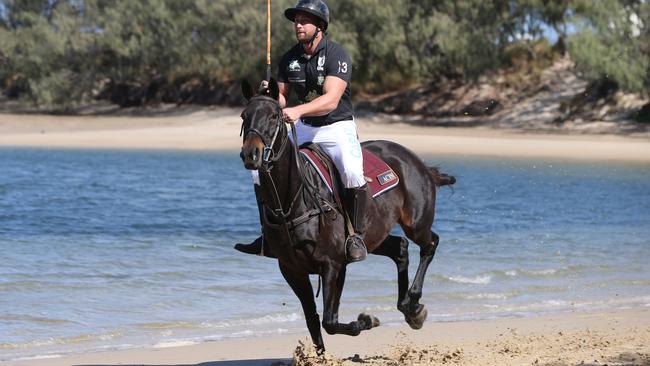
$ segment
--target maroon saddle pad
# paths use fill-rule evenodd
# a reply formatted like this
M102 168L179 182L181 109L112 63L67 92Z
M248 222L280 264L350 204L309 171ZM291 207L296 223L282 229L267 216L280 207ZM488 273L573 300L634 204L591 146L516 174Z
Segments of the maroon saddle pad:
M391 169L389 165L373 153L365 149L362 149L364 166L364 174L372 193L373 198L378 196L388 191L397 186L399 182L399 178L395 172ZM333 182L332 174L326 165L315 152L307 148L301 148L300 151L315 168L323 181L331 192L333 192L332 186Z

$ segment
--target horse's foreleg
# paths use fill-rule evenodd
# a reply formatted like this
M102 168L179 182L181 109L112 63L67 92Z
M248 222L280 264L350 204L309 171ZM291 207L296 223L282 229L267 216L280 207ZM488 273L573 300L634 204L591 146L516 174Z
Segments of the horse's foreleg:
M370 329L379 325L379 320L370 315L364 314L360 314L357 320L349 323L339 323L338 318L339 305L345 279L346 269L344 265L342 268L334 268L330 267L326 269L323 274L323 300L324 304L323 317L323 327L328 334L342 334L354 336L358 335L361 331Z
M308 274L296 273L281 264L279 266L282 274L286 281L300 300L308 329L310 333L313 343L319 353L321 354L325 351L324 344L321 332L319 315L318 315L312 287Z
M435 254L439 241L438 235L430 230L430 236L425 234L428 238L423 242L414 241L420 245L420 261L412 284L407 294L402 303L398 308L404 313L407 323L414 329L420 329L427 317L427 311L424 305L418 303L422 295L423 282L428 268Z
M408 252L408 241L406 238L390 235L372 252L372 254L381 255L391 258L395 263L397 267L398 277L398 297L397 306L400 311L401 307L407 292L409 283L408 274L409 257Z

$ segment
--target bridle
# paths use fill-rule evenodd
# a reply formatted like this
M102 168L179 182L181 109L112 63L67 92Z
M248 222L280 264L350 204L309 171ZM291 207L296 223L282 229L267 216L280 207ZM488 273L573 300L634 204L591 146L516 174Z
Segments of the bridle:
M287 139L282 139L282 143L277 154L273 149L280 132L286 133L286 128L285 121L277 103L275 100L267 97L258 96L251 99L251 103L256 98L260 101L267 103L271 103L278 106L279 113L275 121L276 127L271 140L267 145L265 137L257 128L245 128L245 121L242 121L240 136L242 135L244 142L251 132L255 134L261 139L264 146L262 153L262 167L266 170L270 170L275 162L278 161L283 154L287 144Z
M267 139L264 134L255 128L245 128L245 121L242 122L241 134L245 142L249 134L254 133L261 139L264 146L261 158L262 160L262 165L258 171L265 174L271 184L274 208L268 206L264 203L263 218L264 222L271 226L280 226L270 222L267 217L266 212L270 213L274 218L276 222L281 222L281 225L290 223L294 220L289 220L292 214L294 205L303 190L304 184L304 180L300 179L300 185L290 203L288 208L285 209L279 194L276 183L271 173L277 161L281 159L287 149L287 144L288 138L281 138L281 144L278 150L274 150L274 147L280 134L286 134L286 124L277 101L271 98L264 96L256 96L250 100L249 104L254 101L274 104L280 112L275 120L276 127L270 142L271 143L267 143ZM294 135L294 142L296 141L295 128L291 128ZM300 167L300 161L296 162Z

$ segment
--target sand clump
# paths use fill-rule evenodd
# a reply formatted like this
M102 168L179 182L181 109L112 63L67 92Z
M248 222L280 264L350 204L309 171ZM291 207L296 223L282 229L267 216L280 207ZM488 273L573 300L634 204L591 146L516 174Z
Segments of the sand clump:
M571 365L650 366L650 327L629 329L622 333L586 330L574 331L559 331L552 333L533 333L521 334L515 329L497 335L491 339L475 342L463 342L455 344L433 345L420 345L408 340L405 335L393 345L374 354L361 356L357 354L347 357L338 358L330 354L318 355L308 339L301 341L295 349L291 363L277 363L272 366L352 366L356 365L391 366L457 365L461 366L488 365L527 365L566 366Z
M406 344L400 344L391 348L384 354L374 355L370 355L362 357L358 354L345 358L337 358L326 352L324 355L319 355L309 341L300 341L294 352L292 364L280 363L273 364L272 366L350 366L362 364L364 365L391 366L411 365L415 366L424 365L463 365L463 349L439 349L433 346L429 347L423 347Z

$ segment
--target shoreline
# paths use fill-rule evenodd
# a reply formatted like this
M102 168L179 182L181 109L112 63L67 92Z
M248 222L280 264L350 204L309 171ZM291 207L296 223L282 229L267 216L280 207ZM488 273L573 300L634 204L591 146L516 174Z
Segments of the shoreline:
M427 322L422 330L414 331L405 326L393 327L381 327L365 332L356 337L323 334L329 357L319 365L358 365L361 359L366 365L387 365L404 364L421 365L451 363L457 365L520 365L524 364L555 365L648 365L650 361L650 307L646 305L637 308L588 312L575 312L469 321L443 322ZM235 340L212 341L197 344L155 348L151 347L134 349L66 355L60 357L0 362L4 365L15 366L111 365L124 364L152 365L251 366L290 365L293 353L299 348L298 365L314 361L306 331L301 335L285 335Z
M122 116L57 116L0 114L0 147L78 148L85 149L134 149L239 151L241 146L239 109L224 108L212 110L201 110L180 115ZM615 135L589 135L542 133L481 127L426 127L380 120L375 117L361 117L356 120L361 141L381 139L397 142L422 155L450 155L462 157L500 157L505 158L624 162L646 164L650 163L650 138Z

